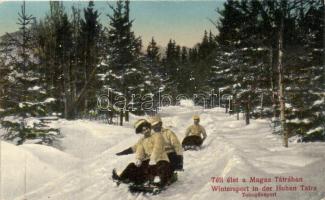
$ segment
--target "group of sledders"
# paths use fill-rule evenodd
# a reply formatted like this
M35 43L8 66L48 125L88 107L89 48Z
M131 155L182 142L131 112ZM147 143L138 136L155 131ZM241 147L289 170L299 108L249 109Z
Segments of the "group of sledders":
M181 143L174 132L169 129L163 127L163 123L159 116L149 117L151 118L137 120L134 125L136 134L141 134L141 137L135 145L115 154L119 156L135 153L135 162L130 163L119 175L114 168L112 175L113 180L119 184L124 183L128 184L131 192L146 192L156 194L177 180L177 175L176 171L183 171L183 150L196 150L200 149L203 142L207 137L205 129L199 124L201 118L197 115L193 115L194 124L188 127L186 131L184 140Z

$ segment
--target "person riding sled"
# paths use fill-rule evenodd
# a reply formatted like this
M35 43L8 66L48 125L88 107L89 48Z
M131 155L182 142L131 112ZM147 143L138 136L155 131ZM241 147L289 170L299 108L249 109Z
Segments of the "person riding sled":
M165 150L167 154L170 161L172 170L175 171L183 170L183 149L179 140L175 133L169 129L165 128L162 127L163 124L161 119L159 116L155 116L150 118L148 120L151 124L153 132L161 134L163 136L165 143Z
M160 181L157 186L163 187L166 185L172 176L172 173L168 157L164 149L164 141L163 137L159 134L151 133L151 124L147 121L143 119L139 119L135 124L136 134L143 134L143 136L138 142L136 146L136 161L128 165L119 176L114 168L112 178L117 181L126 183L143 184L146 182L153 182L156 177L158 177Z
M182 142L182 146L184 149L185 150L192 149L196 149L197 147L201 147L202 144L207 137L206 131L205 131L204 127L199 124L200 122L200 118L198 115L194 115L193 118L194 124L188 127L186 131L184 140Z
M178 170L183 170L183 150L180 142L175 133L169 129L163 128L162 125L162 121L160 117L159 116L155 116L148 119L148 120L151 124L153 132L157 133L161 133L164 139L165 145L165 150L167 154L171 164L171 167L172 171ZM118 153L115 154L119 156L131 154L135 152L139 143L138 143Z

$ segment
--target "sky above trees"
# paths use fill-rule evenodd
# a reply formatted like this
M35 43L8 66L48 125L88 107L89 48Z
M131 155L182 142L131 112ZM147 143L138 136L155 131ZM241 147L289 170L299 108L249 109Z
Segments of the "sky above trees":
M209 19L216 21L217 17L217 13L215 10L222 7L224 1L218 0L220 1L131 1L131 18L135 19L134 24L134 30L137 35L142 37L144 46L146 46L153 36L158 44L165 47L171 38L175 40L181 45L191 47L202 40L202 30L210 30L215 34L217 30ZM0 35L6 34L4 32L12 32L17 30L17 25L16 23L21 4L21 1L4 2L0 3ZM36 17L37 19L44 16L49 10L49 5L48 1L37 2L31 1L26 1L26 12ZM95 1L95 8L98 9L101 14L100 18L104 26L108 24L108 20L107 13L111 12L107 4L107 1ZM71 6L74 5L81 8L87 6L87 1L68 1L63 3L70 14L71 12ZM114 5L114 1L110 3Z

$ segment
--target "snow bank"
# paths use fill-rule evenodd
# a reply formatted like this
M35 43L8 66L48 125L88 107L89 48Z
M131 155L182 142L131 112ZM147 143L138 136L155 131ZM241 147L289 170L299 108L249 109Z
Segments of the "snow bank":
M85 120L80 120L72 121L60 120L51 124L53 125L51 126L59 128L63 137L60 142L61 148L63 151L78 158L83 160L90 159L94 158L104 151L116 145L118 141L122 141L125 137L138 137L134 133L133 129L130 123L126 123L124 127L117 126Z
M20 147L1 141L1 188L2 192L1 195L1 199L9 200L18 195L21 195L26 192L31 191L37 188L60 175L60 173L47 163L43 162L38 158L31 153Z
M17 196L30 192L59 177L71 169L76 168L79 163L79 160L59 150L52 147L41 145L29 144L18 146L2 141L1 140L0 149L1 156L0 168L1 185L0 200L10 200Z
M80 162L81 161L77 158L71 155L61 151L55 148L48 146L36 144L25 144L21 146L21 148L33 154L34 157L38 158L40 161L49 165L54 169L60 172L64 172L74 168L77 167Z

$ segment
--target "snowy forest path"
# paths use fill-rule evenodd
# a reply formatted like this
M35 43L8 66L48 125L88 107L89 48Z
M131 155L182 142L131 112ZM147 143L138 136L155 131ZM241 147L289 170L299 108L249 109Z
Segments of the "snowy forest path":
M134 195L129 193L126 185L121 184L118 188L111 178L112 169L116 168L119 173L130 162L134 162L134 155L116 156L116 153L136 143L139 137L135 134L131 124L126 124L126 127L111 126L87 121L66 121L62 129L65 136L64 150L76 156L83 155L84 161L79 167L52 181L37 190L28 193L25 199L32 200L54 199L59 200L83 200L134 199L138 200L151 199L177 199L184 200L191 199L195 200L206 199L241 199L241 194L233 192L212 192L211 187L211 177L237 177L241 178L260 177L289 176L289 175L306 177L306 181L310 182L319 187L324 186L325 181L323 177L316 175L325 171L321 164L325 162L325 156L320 152L325 148L324 144L315 145L295 144L288 149L282 147L281 138L276 135L271 135L271 129L267 120L252 120L251 124L246 126L244 120L236 120L236 117L224 113L224 109L217 108L213 109L203 109L199 107L190 107L172 106L163 109L160 113L165 127L172 129L182 141L187 127L192 124L191 115L200 114L202 124L206 129L208 136L200 151L184 151L184 171L178 173L178 181L165 191L156 196L140 194ZM282 193L283 199L314 199L300 193ZM140 117L132 116L131 122ZM324 190L318 196L325 195ZM303 170L306 166L311 170ZM89 143L85 142L90 137ZM311 150L305 151L305 147Z

